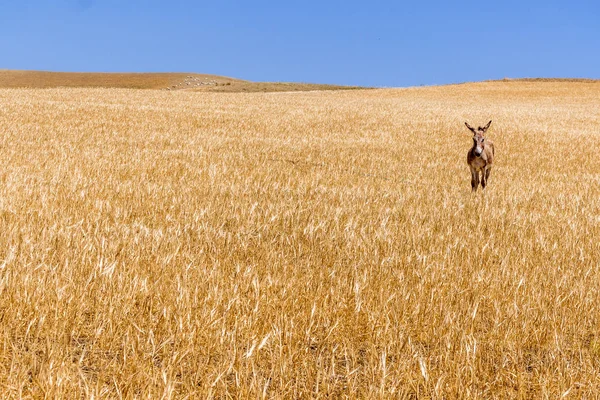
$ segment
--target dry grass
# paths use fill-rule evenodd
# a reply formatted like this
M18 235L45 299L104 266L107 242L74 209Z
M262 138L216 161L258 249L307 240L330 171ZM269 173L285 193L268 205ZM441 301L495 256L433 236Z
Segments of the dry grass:
M165 89L183 82L189 77L213 81L219 85L233 84L245 81L220 76L201 74L177 73L79 73L35 71L0 70L0 88L57 88L62 87L67 88L117 88L140 89Z
M600 84L553 82L498 82L430 88L306 93L232 94L92 89L0 90L0 155L4 162L0 174L0 388L3 398L447 398L593 398L600 389L600 166L595 146L600 126ZM489 135L496 143L497 157L488 192L471 195L466 155L472 140L462 121L478 124L494 119Z
M319 84L272 82L253 82L220 76L203 74L177 73L78 73L10 70L0 70L0 88L44 88L114 88L137 89L181 90L236 93L241 92L276 92L299 91L338 90L360 89L360 87Z
M501 81L506 82L513 82L517 83L528 82L535 82L539 83L544 82L567 83L600 83L600 80L596 79L584 78L505 78Z
M366 89L363 87L320 84L298 83L272 82L252 82L240 81L213 86L208 86L198 89L193 89L199 91L222 92L234 93L245 92L251 93L262 92L286 92L309 91L338 90L345 90Z

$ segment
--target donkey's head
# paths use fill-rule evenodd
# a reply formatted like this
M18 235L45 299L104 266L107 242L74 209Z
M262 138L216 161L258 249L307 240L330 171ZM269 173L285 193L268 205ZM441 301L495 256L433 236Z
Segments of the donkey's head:
M473 132L473 151L475 156L479 157L483 152L485 148L485 139L484 135L490 126L492 121L490 120L484 127L480 127L476 129L472 127L466 122L464 123L468 129Z

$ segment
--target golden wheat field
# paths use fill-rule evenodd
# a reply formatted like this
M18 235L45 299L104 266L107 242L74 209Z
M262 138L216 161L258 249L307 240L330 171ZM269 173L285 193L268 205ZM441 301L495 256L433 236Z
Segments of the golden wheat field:
M450 399L501 398L592 398L600 396L600 162L597 143L600 132L600 83L508 81L421 88L288 93L210 93L112 89L1 89L0 99L0 398L246 399L365 398ZM486 192L471 193L466 154L473 141L463 121L478 125L494 120L487 135L496 145L496 160Z

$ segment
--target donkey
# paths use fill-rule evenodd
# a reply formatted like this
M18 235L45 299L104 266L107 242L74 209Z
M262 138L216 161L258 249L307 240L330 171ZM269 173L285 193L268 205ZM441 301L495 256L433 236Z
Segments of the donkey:
M491 120L483 127L476 129L472 127L466 122L465 123L466 127L473 132L473 146L469 151L467 155L467 162L470 168L472 177L471 181L472 191L475 192L480 182L483 190L486 187L492 167L494 156L494 147L493 143L485 138L484 135L490 126L492 121ZM481 182L480 179L480 171L481 173Z

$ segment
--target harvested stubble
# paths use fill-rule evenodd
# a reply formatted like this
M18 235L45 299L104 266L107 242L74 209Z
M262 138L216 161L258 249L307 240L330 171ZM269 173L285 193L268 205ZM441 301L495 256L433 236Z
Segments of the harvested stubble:
M326 398L517 398L593 397L600 388L600 248L600 166L596 145L600 124L600 84L569 82L493 82L432 88L314 93L232 94L92 89L0 90L0 180L0 389L2 397L95 398ZM489 135L498 151L487 192L471 195L466 155L472 139L462 122L481 123L494 119Z

